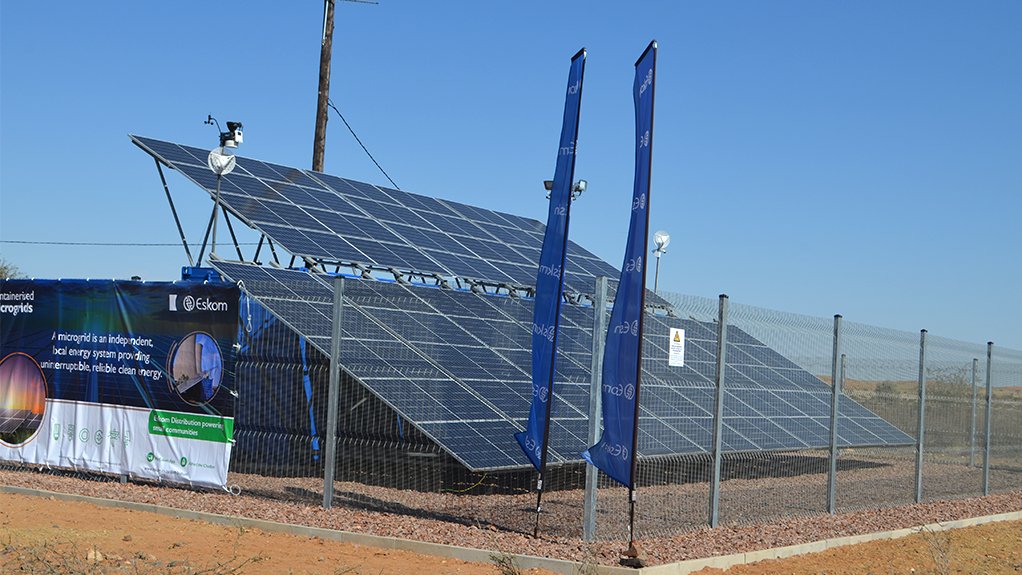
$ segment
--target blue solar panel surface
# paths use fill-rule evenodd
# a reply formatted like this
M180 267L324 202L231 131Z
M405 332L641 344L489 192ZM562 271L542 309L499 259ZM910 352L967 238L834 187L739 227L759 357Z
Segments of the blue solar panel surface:
M227 210L296 256L336 263L356 263L384 268L524 286L534 286L544 226L535 220L318 173L237 156L237 168L221 180L221 200ZM213 194L217 180L206 164L207 150L131 135L136 144ZM592 292L593 278L600 275L617 278L618 270L571 241L565 276L566 287L585 293Z
M367 280L346 281L341 364L364 385L470 469L489 470L524 467L529 464L512 436L527 420L530 390L532 300ZM723 445L726 451L791 450L829 446L830 387L740 329L729 326L725 388ZM717 331L712 323L646 314L640 413L639 453L644 456L709 452L711 442ZM587 435L593 308L570 305L563 307L550 438L550 462L578 461ZM225 277L243 282L245 291L329 356L332 296L331 278L295 270L284 270L218 261L214 265ZM840 404L839 446L908 445L912 438L844 395ZM671 367L666 363L670 327L686 329L685 367Z

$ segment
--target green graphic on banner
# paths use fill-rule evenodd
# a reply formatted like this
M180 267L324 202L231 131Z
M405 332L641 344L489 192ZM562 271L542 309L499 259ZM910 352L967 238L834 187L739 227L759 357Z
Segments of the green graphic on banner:
M230 443L233 437L233 418L205 415L153 410L149 413L149 434L223 443Z

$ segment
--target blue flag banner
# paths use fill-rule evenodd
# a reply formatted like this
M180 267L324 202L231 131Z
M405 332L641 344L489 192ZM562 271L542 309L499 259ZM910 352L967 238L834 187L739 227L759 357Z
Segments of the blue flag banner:
M603 433L599 442L582 454L586 460L623 485L633 488L641 361L642 328L645 290L645 257L648 252L648 226L656 49L655 40L647 48L636 64L633 93L636 118L636 142L635 171L630 223L624 259L607 335L602 375L602 401Z
M560 307L563 289L563 277L566 259L568 228L584 70L586 54L584 48L572 57L568 79L563 119L546 229L537 273L532 342L532 402L526 430L514 435L535 468L542 471L545 464L547 437L553 392L553 380Z

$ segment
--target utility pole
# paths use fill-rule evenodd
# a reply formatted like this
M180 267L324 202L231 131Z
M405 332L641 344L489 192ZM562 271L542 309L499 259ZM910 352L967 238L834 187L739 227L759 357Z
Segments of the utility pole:
M321 50L317 111L316 117L312 169L319 172L324 171L324 160L331 67L332 39L334 27L334 0L324 0L324 21Z

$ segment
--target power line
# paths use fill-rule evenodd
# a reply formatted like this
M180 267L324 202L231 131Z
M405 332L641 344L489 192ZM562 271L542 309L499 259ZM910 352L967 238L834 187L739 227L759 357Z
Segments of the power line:
M181 242L169 243L105 242L71 242L49 241L17 240L0 240L0 243L10 244L33 245L49 245L72 246L97 247L167 247L182 246ZM257 242L241 242L237 245L254 246ZM191 244L196 246L199 244Z
M376 166L397 190L401 191L400 187L393 180L376 160L359 138L345 118L333 103L328 99L328 106L335 111L352 135Z

